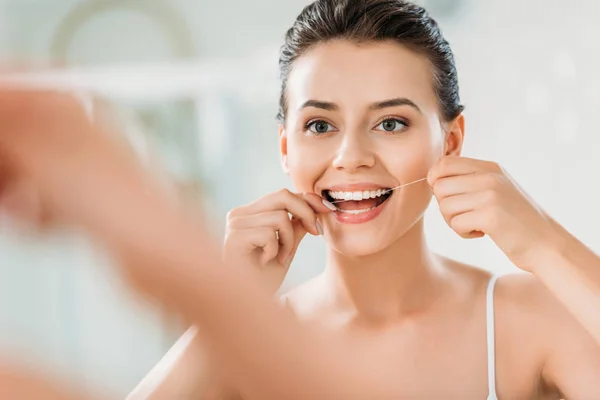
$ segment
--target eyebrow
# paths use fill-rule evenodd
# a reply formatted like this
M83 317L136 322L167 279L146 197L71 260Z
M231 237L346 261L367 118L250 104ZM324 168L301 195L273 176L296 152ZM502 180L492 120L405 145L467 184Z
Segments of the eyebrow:
M322 109L329 111L335 111L339 109L339 107L337 104L330 102L321 101L315 100L309 100L305 102L299 107L299 111L303 109L308 107L312 107Z
M413 108L420 113L422 113L421 109L417 106L414 102L407 98L395 98L373 103L368 107L372 110L379 110L392 107L403 106L408 106ZM335 111L339 110L339 106L337 104L330 102L314 100L308 100L299 107L299 111L303 109L308 107L312 107L321 109L329 111Z
M386 108L394 107L399 106L408 106L413 108L420 113L422 113L421 109L417 106L414 102L407 98L395 98L375 103L370 106L370 110L380 110Z

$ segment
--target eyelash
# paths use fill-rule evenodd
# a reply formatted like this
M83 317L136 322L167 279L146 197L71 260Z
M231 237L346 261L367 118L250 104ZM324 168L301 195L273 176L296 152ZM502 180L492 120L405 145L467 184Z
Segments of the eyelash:
M321 119L312 119L314 120L310 120L305 124L304 129L304 131L310 131L310 135L311 134L315 136L321 136L327 133L332 132L330 131L322 133L314 132L310 130L311 126L312 126L318 123L324 123L332 127L334 125L330 123L325 120Z
M321 136L331 132L332 131L322 132L324 133L313 132L310 128L317 123L324 123L332 127L334 125L323 119L314 119L307 122L304 127L304 131L310 131L311 134L315 136ZM410 123L406 119L395 117L389 116L382 119L377 123L376 123L374 128L371 128L374 130L378 126L387 121L393 121L399 123L405 127L399 132L402 132L410 127ZM382 130L387 134L395 134L400 133L397 131L388 131Z
M389 116L385 117L375 124L375 128L376 127L382 124L387 121L393 121L398 123L404 126L404 128L403 128L398 131L388 131L382 130L387 134L398 134L403 132L410 127L410 122L402 118Z

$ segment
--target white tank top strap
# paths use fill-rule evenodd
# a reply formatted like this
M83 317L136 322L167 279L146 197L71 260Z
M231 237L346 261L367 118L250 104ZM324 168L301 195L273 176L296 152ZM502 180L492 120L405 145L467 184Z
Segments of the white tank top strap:
M486 296L486 325L487 347L487 360L488 364L487 368L488 372L488 395L487 400L498 400L496 392L495 355L495 325L494 302L494 289L498 276L492 276L488 284Z

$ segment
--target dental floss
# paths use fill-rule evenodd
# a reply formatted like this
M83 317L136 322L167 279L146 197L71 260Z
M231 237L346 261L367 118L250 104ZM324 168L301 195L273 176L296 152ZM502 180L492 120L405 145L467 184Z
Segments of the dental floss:
M390 192L397 189L411 185L417 183L427 180L427 177L410 182L406 183L396 187L383 191L382 194ZM351 199L349 200L339 200L331 202L329 203L333 204L350 201L356 201Z

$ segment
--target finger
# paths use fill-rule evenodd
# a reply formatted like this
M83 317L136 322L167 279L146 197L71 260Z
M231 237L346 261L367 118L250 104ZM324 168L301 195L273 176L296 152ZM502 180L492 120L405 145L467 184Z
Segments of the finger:
M260 254L261 262L268 262L277 256L279 249L279 242L275 231L271 228L258 228L246 230L240 230L228 232L224 249L226 258L231 254L236 254L240 252L244 254L251 254L256 251L268 253L266 255Z
M13 174L12 174L10 169L11 167L10 163L7 158L7 157L3 155L0 150L0 202L3 195L9 186Z
M35 65L26 63L21 65L16 64L0 66L0 88L5 89L17 90L35 92L53 92L69 94L75 98L83 107L89 120L92 121L94 113L94 102L92 89L69 81L64 79L59 75L55 75L57 70L64 69L65 64L54 61L43 64L36 63Z
M89 130L89 123L84 109L73 96L51 92L25 91L0 89L0 124L3 128L0 138L0 151L7 157L14 167L18 161L18 167L35 170L32 166L41 164L38 160L45 160L56 154L68 154L74 157L81 152L81 145Z
M243 230L267 227L271 227L274 231L282 228L286 225L291 225L291 218L288 212L284 210L278 210L276 211L270 211L254 214L231 217L228 221L228 228L234 230Z
M461 214L472 211L475 209L478 204L476 200L477 196L475 195L458 195L449 197L443 199L438 202L440 211L444 217L448 222L454 217Z
M281 260L282 258L282 263L288 269L296 253L300 243L306 235L307 231L299 220L292 218L292 222L294 241L291 251L287 255L282 255Z
M82 400L86 399L91 400L92 396L82 391L76 392L68 389L50 380L42 378L36 374L0 366L0 398L5 399L34 399L57 400Z
M290 254L294 245L294 234L292 224L289 215L286 211L280 210L251 215L244 217L235 217L228 221L228 227L232 230L253 230L257 228L261 228L268 227L272 228L273 234L278 233L280 247L280 253L281 257L286 257ZM282 265L285 259L283 258Z
M294 194L285 188L281 190L270 194L260 199L245 206L240 207L231 212L230 215L234 216L256 214L270 211L285 210L301 221L307 231L314 235L320 235L316 226L316 216L315 212L302 197L302 194Z
M481 212L475 211L463 213L452 218L449 222L449 226L460 236L466 239L470 239L483 237L485 234L479 230L478 226L481 226L480 221L484 217Z
M11 120L16 120L16 122L35 122L40 119L33 119L29 121L21 121L14 117L19 117L23 114L40 113L45 117L55 117L53 121L59 121L63 119L64 115L57 115L50 112L59 110L63 111L65 115L74 116L74 115L85 121L85 112L80 95L56 91L31 89L20 87L0 86L0 108L2 116Z
M481 212L494 200L495 195L494 191L487 190L479 192L450 196L438 201L440 211L448 225L451 225L451 221L456 217L462 214L473 212L477 212L477 216ZM480 225L476 226L476 230L482 230L485 225Z
M492 162L458 156L444 156L437 161L430 170L428 176L428 183L432 186L439 179L451 176L465 175L485 171L493 172L499 170L500 168L497 164Z
M494 174L484 173L471 173L473 174L446 177L437 179L433 184L432 188L434 196L440 201L448 197L472 193L485 190L493 186Z
M335 206L322 197L315 193L303 193L300 198L304 199L313 210L316 214L323 213L328 213L335 210Z
M280 248L279 241L276 233L272 229L266 228L259 229L257 231L258 234L255 239L254 244L257 247L262 247L263 252L260 258L260 262L263 266L273 260L277 258ZM262 246L258 246L258 242L262 244Z
M4 212L6 212L15 218L24 222L29 222L35 224L42 222L42 206L39 194L33 186L27 184L23 181L12 183L5 187L0 198L0 206Z

